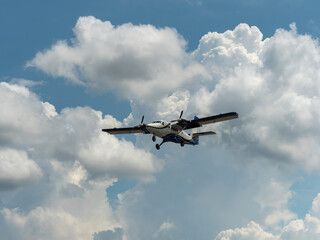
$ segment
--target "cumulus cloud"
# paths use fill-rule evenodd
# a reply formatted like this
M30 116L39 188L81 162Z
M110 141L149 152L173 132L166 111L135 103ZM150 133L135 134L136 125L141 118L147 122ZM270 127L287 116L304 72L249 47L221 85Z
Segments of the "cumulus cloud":
M250 239L262 239L283 240L314 239L318 239L320 235L320 216L318 210L320 199L320 194L318 194L316 198L313 200L312 207L309 213L307 213L304 219L295 219L291 221L281 229L279 234L274 234L267 232L258 224L254 222L250 222L246 227L226 230L219 233L215 239L218 240L227 240Z
M215 77L221 77L225 76L229 73L232 73L235 67L241 66L243 67L253 65L260 65L261 61L259 58L259 54L263 47L264 43L262 40L263 35L258 28L254 26L250 27L246 24L240 24L233 30L229 30L224 33L210 32L202 37L196 50L192 54L196 59L206 66L206 69L209 69L211 74Z
M104 189L108 184L96 184L90 184L90 188L84 188L83 193L81 197L75 197L55 196L50 193L53 202L45 207L39 206L28 211L22 209L16 208L11 209L3 207L0 211L0 217L2 237L6 239L66 239L92 239L95 232L106 231L118 227L118 224L112 215L112 211L105 200L105 194Z
M131 173L134 176L144 176L157 171L160 166L155 164L153 156L149 153L135 148L133 144L124 140L119 140L115 137L101 132L101 128L116 126L121 126L121 122L119 122L109 115L103 117L101 112L92 109L88 107L68 108L63 109L60 114L57 113L54 106L47 102L41 102L36 95L29 91L27 88L2 82L1 85L3 103L0 110L3 113L0 121L0 128L4 130L1 135L2 144L5 146L18 146L24 148L32 154L36 155L40 154L48 159L55 159L59 161L78 161L88 167L89 173L94 176L98 171L101 176L108 173L116 177L122 171L127 174ZM100 167L92 167L96 165Z
M247 226L248 227L241 228L237 228L233 230L227 230L220 233L218 235L215 239L216 240L245 240L243 239L250 240L276 240L279 238L269 233L265 232L259 225L254 222L250 222Z
M194 104L193 108L207 115L213 110L221 112L231 110L236 111L241 115L236 128L232 133L232 139L237 146L241 145L248 152L247 157L273 159L279 162L296 162L308 169L319 168L319 164L317 147L319 143L318 134L319 112L314 110L319 108L319 75L320 55L318 42L307 35L298 35L294 24L289 31L280 29L270 38L262 40L262 35L256 27L250 27L245 24L241 24L233 30L222 33L209 33L201 39L198 49L193 53L198 60L204 63L214 76L214 80L207 83L198 91L192 93L189 102ZM223 133L223 124L216 127Z
M193 80L194 77L205 74L204 70L201 65L191 60L185 50L186 41L173 29L169 28L156 28L150 25L142 25L136 26L128 23L120 26L114 26L109 22L104 22L93 17L80 17L74 29L75 38L71 40L71 45L66 41L60 41L53 45L50 49L37 53L34 59L28 62L27 66L37 68L55 77L63 77L75 83L84 85L95 90L116 90L123 96L129 99L133 97L142 98L150 98L155 96L177 88L186 82Z
M0 99L2 103L0 109L1 118L0 121L0 128L1 132L0 139L1 146L23 146L42 143L44 142L44 133L49 129L48 124L47 117L44 111L45 105L40 102L36 95L31 92L25 87L19 85L2 82L0 84Z
M154 173L161 169L161 163L153 160L153 156L151 154L139 149L136 149L132 143L124 140L120 141L113 137L107 137L103 134L100 134L100 136L89 143L87 147L79 150L79 158L83 165L91 172L95 173L95 175L102 175L110 171L111 176L132 178L133 177L142 177L150 175L150 173ZM123 151L124 146L127 150Z
M201 236L205 238L219 230L237 227L241 221L243 226L248 223L248 219L257 221L244 228L240 228L237 234L232 239L246 239L241 232L249 232L252 239L279 239L279 230L296 219L296 214L288 209L288 204L295 194L290 188L294 182L289 178L297 169L312 170L320 168L318 135L320 117L318 112L319 106L319 43L310 36L298 34L294 24L289 30L280 29L270 38L264 39L258 27L250 27L246 24L241 24L234 29L221 33L209 33L200 40L199 47L190 55L204 67L211 77L197 82L197 87L179 88L163 97L146 102L136 101L133 108L134 112L146 109L162 118L171 118L179 113L182 108L187 109L186 117L190 118L194 115L203 116L231 111L236 111L240 114L240 119L205 127L218 133L214 138L200 138L201 145L209 147L200 150L201 156L188 149L182 151L171 145L166 148L172 155L167 162L177 158L178 165L168 167L157 176L157 182L147 185L139 186L123 195L120 211L127 224L125 230L132 238L147 239L158 229L160 220L153 221L154 214L163 221L174 216L174 221L177 226L183 226L184 232L177 235L181 238ZM160 204L162 211L150 215L143 210ZM140 231L145 224L150 226L148 230ZM217 166L211 161L225 162ZM194 176L195 172L200 173L199 180ZM196 234L195 228L202 229L201 233ZM218 149L224 148L224 153L220 155ZM163 204L159 203L158 198L165 199ZM238 173L238 168L248 177ZM206 174L204 169L210 169L210 173ZM262 223L268 229L263 231ZM167 206L180 206L173 209ZM179 194L173 194L179 188ZM227 174L221 177L220 172ZM153 106L157 106L155 114ZM214 184L221 185L221 189ZM195 180L198 184L192 184Z
M35 190L30 190L31 186L28 190L34 193L31 204L30 208L30 197L25 192L23 195L23 204L19 203L17 208L12 206L17 206L17 199L24 190L14 192L7 196L3 194L1 198L3 202L0 212L0 229L3 238L8 239L66 239L92 239L94 232L106 231L119 226L113 215L111 208L108 204L105 193L105 188L111 185L114 180L104 181L89 181L78 163L72 169L60 162L54 162L53 170L44 172L53 180L47 179L40 184L37 184ZM9 199L11 200L8 204Z
M1 118L0 123L1 134L0 165L0 192L1 190L0 230L6 239L88 239L93 238L93 234L114 229L119 226L106 197L105 189L119 178L132 178L142 180L150 180L155 173L161 169L161 164L156 157L144 150L136 148L132 143L106 134L100 130L105 127L119 126L123 124L109 115L103 116L102 112L96 111L88 107L66 108L57 114L54 106L47 102L42 102L37 95L24 86L2 82L0 86L0 96L2 103L0 107Z
M319 168L318 153L318 126L320 115L315 109L319 109L319 70L320 58L318 42L307 35L299 35L293 23L290 30L278 29L272 38L263 39L263 35L257 27L240 24L233 30L229 30L223 33L211 32L202 37L196 50L191 53L185 51L185 40L173 29L168 28L158 29L149 25L136 26L129 24L114 26L109 22L103 22L93 17L81 17L74 28L75 37L69 45L67 41L60 41L47 50L39 53L26 65L36 67L53 76L62 76L72 81L81 83L87 86L107 90L117 89L121 94L125 93L128 99L136 99L131 104L134 118L139 118L146 113L148 118L176 118L181 110L185 110L185 117L202 116L230 111L237 111L241 117L237 123L226 123L238 125L232 133L234 146L238 150L238 146L246 151L247 157L273 159L279 162L297 162L308 169ZM223 129L218 128L222 125L217 126L219 134L217 138L231 136ZM153 110L156 104L157 112Z
M0 190L7 190L27 185L31 182L38 179L42 176L42 172L38 165L31 159L29 159L27 153L23 151L18 151L14 149L2 149L0 152Z
M290 30L278 29L272 38L263 39L263 35L257 27L240 24L233 30L229 30L223 33L210 32L201 38L197 49L190 53L185 51L186 42L174 29L168 28L159 29L149 25L136 25L128 24L114 26L109 22L104 22L93 17L80 17L74 29L75 37L70 41L60 41L47 50L38 53L27 65L38 68L51 75L63 77L91 88L97 88L105 90L116 90L130 99L134 118L139 118L146 113L151 117L172 118L179 115L181 110L189 110L184 117L202 116L236 110L240 115L240 119L235 123L229 123L237 126L232 133L232 140L236 149L241 151L251 158L273 159L279 162L296 162L308 169L319 168L318 153L319 112L313 110L319 108L319 73L320 58L318 41L307 35L298 34L295 24L290 25ZM225 124L219 124L217 139L226 138L231 135L221 127ZM156 113L153 106L157 106Z
M189 102L190 95L189 91L185 90L187 91L178 91L167 97L162 98L157 105L158 111L157 110L157 114L160 118L167 119L177 119L179 116L182 110L187 111L187 107Z
M130 100L132 114L122 122L89 108L67 108L57 113L52 105L42 102L26 88L16 85L4 83L0 85L1 96L6 103L1 111L16 108L0 121L0 128L4 130L0 140L7 147L19 146L43 169L52 167L55 174L63 179L54 186L54 193L61 204L43 212L62 208L64 213L74 215L61 202L70 204L87 194L91 187L100 182L109 181L105 186L111 185L115 177L134 177L138 179L147 179L157 172L156 181L140 183L135 187L119 195L118 222L108 228L90 229L96 233L95 238L111 235L121 236L115 229L120 226L126 239L149 239L153 237L197 238L238 239L306 239L317 239L319 220L317 214L318 199L314 201L313 208L304 219L298 219L288 208L288 203L294 196L291 176L296 169L311 170L320 169L319 152L319 94L320 54L318 41L307 35L299 35L294 24L290 26L290 30L278 29L273 37L265 39L257 27L241 24L234 29L223 33L211 32L202 37L196 50L190 53L185 52L185 41L175 30L168 28L159 29L149 25L136 26L129 24L114 26L109 22L103 22L93 17L84 17L79 19L74 29L75 37L69 42L65 40L57 42L49 49L38 53L26 66L37 68L55 77L63 77L75 83L93 89L116 91ZM166 148L165 165L162 172L157 159L146 150L138 149L131 143L99 132L102 127L121 126L140 121L142 114L147 113L146 118L176 118L181 110L185 110L185 117L204 116L231 111L239 112L240 119L205 127L218 133L214 138L201 138L201 146L195 151L187 146L183 149L168 144ZM145 138L137 138L137 145L146 148ZM41 158L50 159L50 165L46 166L37 160ZM16 210L8 209L6 217ZM24 222L17 216L20 225ZM96 187L96 193L103 188Z

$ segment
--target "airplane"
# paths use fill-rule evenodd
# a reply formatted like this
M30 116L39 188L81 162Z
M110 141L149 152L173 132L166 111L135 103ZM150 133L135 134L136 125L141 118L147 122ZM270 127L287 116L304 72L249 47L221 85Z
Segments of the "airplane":
M161 144L156 144L156 148L158 151L163 143L167 142L172 142L180 144L182 148L185 144L194 145L198 145L200 136L210 135L217 134L213 131L201 132L192 132L189 134L184 131L184 130L197 128L207 124L209 124L238 118L238 114L236 112L232 112L201 118L195 116L193 120L187 120L182 118L183 111L181 111L179 118L175 120L169 122L162 120L155 121L148 124L144 124L144 115L142 117L140 125L134 126L135 127L118 128L102 129L102 131L113 135L116 134L131 134L135 133L152 134L152 141L155 142L157 137L163 138Z

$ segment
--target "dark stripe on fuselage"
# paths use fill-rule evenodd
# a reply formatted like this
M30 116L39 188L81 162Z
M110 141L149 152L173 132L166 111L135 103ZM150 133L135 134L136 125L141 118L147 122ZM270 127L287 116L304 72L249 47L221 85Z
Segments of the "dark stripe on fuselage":
M198 138L194 138L191 140L190 141L183 138L177 135L173 134L169 134L164 137L163 138L163 142L170 142L179 143L184 142L182 143L193 145L197 145L199 141L198 142Z

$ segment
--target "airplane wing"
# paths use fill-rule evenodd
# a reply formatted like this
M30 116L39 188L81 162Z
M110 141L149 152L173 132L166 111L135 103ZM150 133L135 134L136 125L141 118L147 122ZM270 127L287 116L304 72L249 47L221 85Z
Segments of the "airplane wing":
M185 128L183 129L189 129L199 127L203 126L202 125L214 123L224 121L238 118L238 114L235 112L228 112L230 113L226 113L208 117L191 120L187 123Z
M137 127L121 128L115 128L107 129L103 129L101 130L110 134L125 134L142 133L149 133L146 129L140 126L135 126Z

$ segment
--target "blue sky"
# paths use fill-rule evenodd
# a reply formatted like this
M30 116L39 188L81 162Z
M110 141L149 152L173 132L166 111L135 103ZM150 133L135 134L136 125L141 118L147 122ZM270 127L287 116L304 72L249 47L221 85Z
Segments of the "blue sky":
M247 230L252 239L296 239L317 238L320 226L311 229L313 222L320 219L320 200L318 147L320 80L319 67L320 3L316 1L289 0L279 1L250 0L236 1L167 0L109 1L18 1L0 0L0 81L1 101L0 110L4 117L0 124L0 223L7 239L39 239L44 236L48 239L76 239L88 237L95 239L154 239L240 239ZM176 117L184 109L186 118L236 110L240 115L240 119L207 128L218 133L214 138L202 138L198 147L181 147L174 144L166 144L157 152L149 136L108 136L99 132L104 127L136 125L144 114L146 123L160 117L169 120ZM69 222L77 223L70 229ZM36 229L47 228L44 233Z
M46 2L33 0L29 2L1 0L0 24L2 31L2 36L0 41L1 55L6 56L1 58L1 78L22 78L46 82L43 86L36 89L40 96L53 102L58 110L66 106L89 105L107 111L105 102L112 101L117 103L121 109L130 110L125 102L118 98L110 97L112 91L101 97L94 94L86 94L83 89L61 83L61 79L55 80L33 69L24 69L25 63L33 57L36 52L44 49L61 39L69 39L73 37L72 29L80 16L94 16L102 20L107 20L116 25L131 22L135 24L149 24L159 27L173 27L188 41L188 49L192 51L197 48L198 42L203 35L211 31L223 32L236 26L241 23L258 26L265 38L273 35L276 29L281 28L288 29L289 23L296 22L299 32L311 34L315 37L319 37L320 31L318 24L319 18L317 1L253 1L249 0L241 1L187 1L183 0L167 1L146 1L142 0L136 1L77 1L71 0L67 2L63 1ZM121 117L126 115L112 108L113 104L108 109L113 115ZM64 98L72 92L73 98Z

